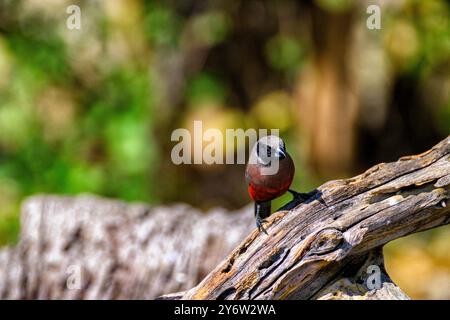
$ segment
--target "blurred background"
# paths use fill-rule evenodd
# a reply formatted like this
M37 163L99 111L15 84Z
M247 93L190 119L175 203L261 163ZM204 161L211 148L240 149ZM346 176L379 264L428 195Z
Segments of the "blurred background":
M329 179L350 177L379 162L395 161L400 156L425 151L450 134L450 4L443 0L417 1L413 0L359 1L343 0L277 1L241 0L126 1L0 0L0 245L15 243L19 229L19 209L23 198L36 193L75 194L88 192L129 201L144 201L153 204L183 202L205 209L218 206L236 210L249 202L244 179L244 165L174 165L170 160L171 149L176 143L169 140L175 128L192 128L194 120L202 120L204 131L208 128L278 128L297 166L294 189L307 192ZM413 298L450 299L450 231L449 226L391 242L386 249L386 266L394 281ZM368 4L378 4L381 8L381 30L369 30L366 26ZM68 30L66 7L75 3L81 7L81 30ZM284 195L273 207L277 208L290 199Z

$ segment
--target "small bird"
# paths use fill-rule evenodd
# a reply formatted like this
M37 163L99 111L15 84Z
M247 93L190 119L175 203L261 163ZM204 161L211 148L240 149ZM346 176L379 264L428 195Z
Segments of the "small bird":
M293 179L295 171L295 166L290 156L287 152L283 140L277 136L271 135L263 137L256 142L251 151L246 169L245 176L250 196L255 203L255 211L256 225L259 230L267 233L263 225L264 221L271 213L271 201L288 191ZM275 168L274 172L269 171L270 168Z

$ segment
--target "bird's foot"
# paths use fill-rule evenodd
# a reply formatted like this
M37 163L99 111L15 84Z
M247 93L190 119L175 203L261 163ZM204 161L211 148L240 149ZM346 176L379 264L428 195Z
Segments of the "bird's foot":
M294 199L299 201L302 202L303 202L311 198L311 196L314 196L310 193L300 193L295 191L291 189L288 189L288 193L289 191L293 196Z
M316 189L308 193L300 193L295 191L291 189L288 189L288 193L289 191L293 196L294 200L298 203L302 203L306 202L307 203L311 202L315 200L318 200L323 206L328 207L328 206L322 198L321 196L322 192Z
M260 233L261 231L264 232L267 236L268 234L268 232L266 230L264 226L264 223L268 223L267 222L266 220L261 218L262 217L257 216L256 219L256 225Z

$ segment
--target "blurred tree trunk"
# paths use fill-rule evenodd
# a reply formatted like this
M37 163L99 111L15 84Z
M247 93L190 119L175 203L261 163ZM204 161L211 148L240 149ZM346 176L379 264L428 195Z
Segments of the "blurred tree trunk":
M317 7L311 7L311 29L313 37L312 41L315 59L304 69L299 78L297 88L297 103L299 110L299 116L303 131L304 145L307 151L308 162L315 171L321 176L329 178L348 174L353 165L355 156L355 133L358 107L356 98L353 93L354 89L349 77L349 52L353 22L354 8L342 13L332 13L324 11Z

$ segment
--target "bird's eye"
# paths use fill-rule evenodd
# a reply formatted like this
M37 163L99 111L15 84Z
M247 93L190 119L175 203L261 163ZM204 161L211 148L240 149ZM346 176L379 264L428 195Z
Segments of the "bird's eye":
M267 146L267 157L270 158L271 158L271 154L272 150L270 146Z
M258 143L256 147L256 152L258 156L259 157L270 158L272 153L272 148L268 145L264 145L264 143L261 147L263 148L262 153L261 155L260 150L260 144ZM264 149L265 147L265 151Z
M260 144L258 143L256 147L256 150L258 163L262 164L265 166L270 165L271 161L272 153L272 148L268 145L262 143Z

